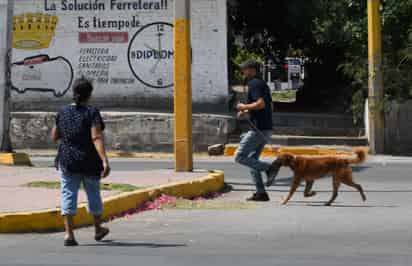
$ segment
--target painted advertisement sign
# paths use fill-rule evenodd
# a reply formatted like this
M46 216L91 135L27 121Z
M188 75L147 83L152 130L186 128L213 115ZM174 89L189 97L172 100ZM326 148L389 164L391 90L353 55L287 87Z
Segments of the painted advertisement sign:
M13 23L12 82L13 88L13 108L19 110L54 110L61 104L67 103L71 97L70 88L75 79L84 76L93 80L96 90L92 100L105 107L132 109L136 107L143 108L170 108L173 101L173 62L174 58L173 43L173 0L17 0L15 4ZM228 93L226 0L191 0L192 24L192 67L193 101L200 106L208 107L210 103L223 108Z
M19 93L33 92L44 93L50 93L57 97L62 97L68 92L75 77L84 76L93 80L101 89L108 85L112 90L117 86L131 85L139 83L151 88L169 88L173 86L172 66L174 53L172 40L173 28L171 21L171 0L148 1L144 0L127 1L109 0L59 0L25 1L17 5L13 22L13 50L12 80L13 90Z

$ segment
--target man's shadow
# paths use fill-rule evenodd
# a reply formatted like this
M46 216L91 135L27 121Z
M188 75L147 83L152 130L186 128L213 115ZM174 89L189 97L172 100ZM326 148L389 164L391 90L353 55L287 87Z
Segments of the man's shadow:
M248 182L228 182L227 185L231 187L231 191L254 191L254 188L241 188L244 187L248 187L248 186L252 187L256 186L252 183ZM291 184L293 180L293 177L289 177L285 178L277 178L273 186L276 187L290 187ZM282 190L271 189L267 191L276 192L283 192L283 190ZM304 186L303 181L301 185L300 183L300 187Z

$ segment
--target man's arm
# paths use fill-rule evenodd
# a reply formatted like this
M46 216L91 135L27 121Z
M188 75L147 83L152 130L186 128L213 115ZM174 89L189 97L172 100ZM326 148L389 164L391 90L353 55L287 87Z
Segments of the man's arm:
M248 84L249 88L249 95L250 103L246 104L239 104L236 108L240 111L246 112L244 111L250 111L261 110L266 108L266 104L264 99L264 95L265 87L264 81L255 81Z
M250 104L243 104L241 103L237 105L237 109L240 111L244 112L247 111L260 110L265 109L266 105L264 100L263 98L259 98L257 101Z

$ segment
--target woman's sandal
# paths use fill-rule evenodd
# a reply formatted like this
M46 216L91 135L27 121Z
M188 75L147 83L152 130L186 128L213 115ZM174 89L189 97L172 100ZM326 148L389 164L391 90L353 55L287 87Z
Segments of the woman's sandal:
M71 246L78 246L78 242L74 239L65 239L64 242L64 246L68 247Z
M96 241L100 241L109 234L110 230L107 228L102 228L102 231L100 233L95 235L95 239Z

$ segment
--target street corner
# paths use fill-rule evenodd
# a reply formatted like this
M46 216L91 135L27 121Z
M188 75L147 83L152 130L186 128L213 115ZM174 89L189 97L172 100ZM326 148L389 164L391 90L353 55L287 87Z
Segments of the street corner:
M0 153L0 165L13 166L33 166L30 157L27 153Z
M107 197L103 199L104 205L104 210L103 217L106 221L110 220L114 217L118 217L137 209L142 205L163 195L173 196L177 198L190 199L221 191L225 187L224 173L221 171L209 171L203 176L152 187L141 189L131 192L126 192L116 195ZM64 228L59 208L36 211L0 213L0 233L23 233L60 231ZM93 219L87 212L86 205L82 202L79 206L77 214L74 219L75 227L81 227L88 226L93 224Z

